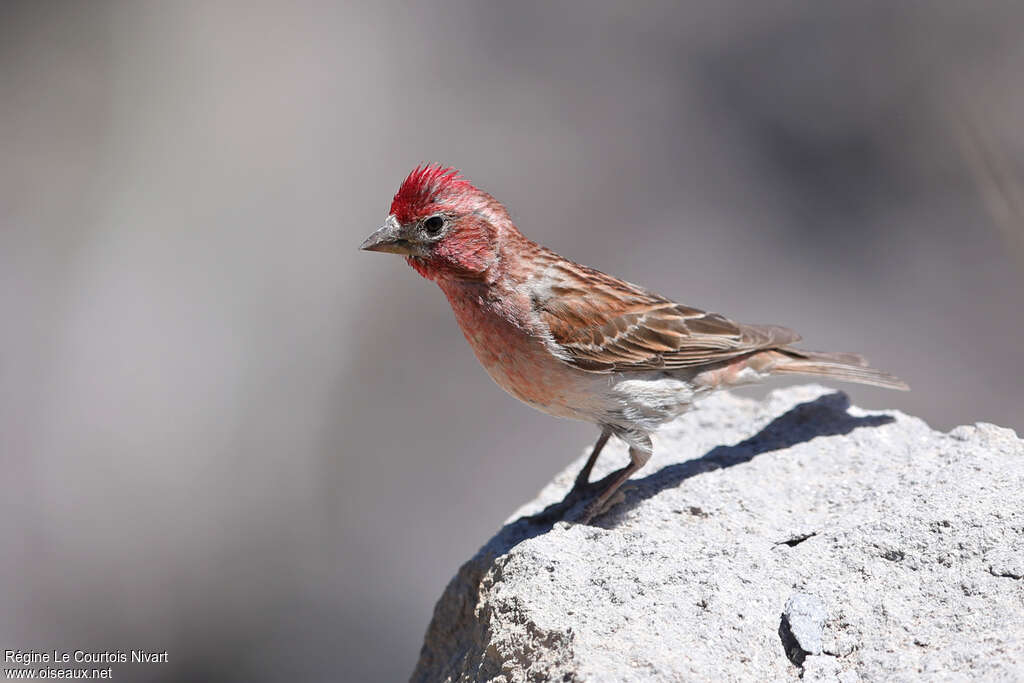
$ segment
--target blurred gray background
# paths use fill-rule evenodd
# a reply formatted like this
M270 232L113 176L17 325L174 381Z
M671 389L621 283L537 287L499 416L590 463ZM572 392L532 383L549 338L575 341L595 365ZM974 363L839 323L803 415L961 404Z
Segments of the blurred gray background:
M167 649L170 664L114 668L122 681L401 680L411 671L434 602L460 563L597 435L593 428L536 413L494 387L469 350L440 292L396 258L358 252L355 247L384 219L394 190L414 164L430 160L454 165L509 206L522 231L566 256L742 321L782 323L803 332L808 348L861 351L914 386L908 395L844 386L860 405L910 411L942 429L978 419L1024 429L1024 239L1020 219L1024 148L1024 5L1018 2L540 2L13 2L0 3L0 436L4 486L0 502L0 648Z

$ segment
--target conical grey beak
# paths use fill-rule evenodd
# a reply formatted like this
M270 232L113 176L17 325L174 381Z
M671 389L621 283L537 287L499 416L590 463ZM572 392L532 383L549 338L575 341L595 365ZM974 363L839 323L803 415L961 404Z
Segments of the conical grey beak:
M368 237L360 246L360 250L405 254L411 253L411 245L400 236L400 226L393 216L389 216L384 225Z

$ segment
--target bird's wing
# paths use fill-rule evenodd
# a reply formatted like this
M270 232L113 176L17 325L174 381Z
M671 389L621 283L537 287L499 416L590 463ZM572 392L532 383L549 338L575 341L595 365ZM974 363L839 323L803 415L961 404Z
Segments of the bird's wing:
M656 369L682 369L726 360L760 349L782 346L799 341L799 335L785 327L738 324L720 315L678 304L630 283L619 280L593 269L560 259L545 270L532 298L533 310L549 333L559 355L572 365L591 372Z

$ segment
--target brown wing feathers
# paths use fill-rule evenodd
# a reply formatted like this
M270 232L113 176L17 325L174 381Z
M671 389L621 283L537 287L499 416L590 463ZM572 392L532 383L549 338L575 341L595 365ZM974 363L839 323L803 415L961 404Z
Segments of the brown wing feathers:
M536 313L549 330L554 341L576 366L589 371L605 372L616 370L668 369L689 367L725 360L757 350L793 343L800 337L790 330L776 326L748 326L738 324L720 315L681 305L640 288L584 266L558 264L546 272L556 280L546 287L545 295L533 298Z
M631 284L616 279L595 270L567 262L554 263L545 275L556 280L546 288L547 296L533 296L535 311L568 361L581 369L594 372L655 369L680 369L724 361L760 351L770 352L762 359L770 363L770 372L817 375L897 389L906 389L907 385L896 377L867 366L867 360L858 354L813 352L790 347L801 338L793 330L773 325L741 325L722 316L678 304Z

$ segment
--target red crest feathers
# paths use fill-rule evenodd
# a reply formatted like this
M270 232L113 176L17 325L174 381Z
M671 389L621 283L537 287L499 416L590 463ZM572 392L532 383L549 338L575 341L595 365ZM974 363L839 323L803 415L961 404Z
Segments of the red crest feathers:
M403 182L395 195L389 212L397 217L400 223L406 223L428 211L427 207L447 195L476 189L456 169L439 165L423 165L415 168Z

